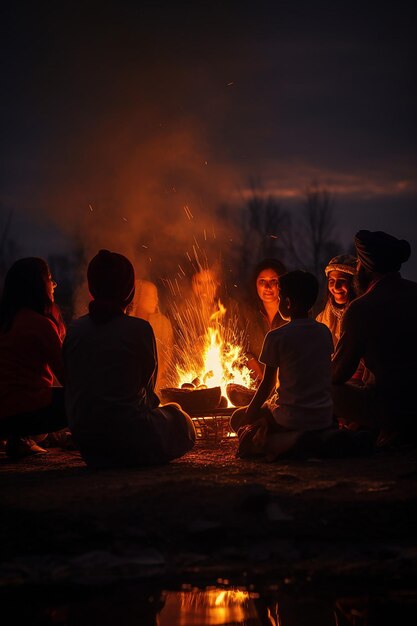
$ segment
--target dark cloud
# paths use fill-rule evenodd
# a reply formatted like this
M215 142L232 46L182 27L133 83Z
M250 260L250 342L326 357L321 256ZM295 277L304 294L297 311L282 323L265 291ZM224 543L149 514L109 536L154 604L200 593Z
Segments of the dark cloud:
M416 206L415 81L415 37L410 3L400 2L393 7L375 9L350 3L264 2L88 2L10 5L3 24L2 160L4 164L3 207L50 217L69 232L77 228L92 248L108 237L130 248L135 240L148 241L156 229L159 243L174 253L173 240L182 251L194 235L184 221L184 205L190 206L197 220L206 226L214 217L217 206L242 192L250 176L260 176L271 190L284 197L296 197L314 177L337 193L341 228L346 239L358 228L371 228L376 220L388 230L395 228L398 207ZM405 208L400 222L412 232L417 230L414 213Z

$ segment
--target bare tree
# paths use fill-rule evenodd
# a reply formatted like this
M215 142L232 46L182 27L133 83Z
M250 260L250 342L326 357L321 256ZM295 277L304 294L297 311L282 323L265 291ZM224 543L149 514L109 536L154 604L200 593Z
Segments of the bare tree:
M261 184L251 183L251 194L244 207L242 214L242 241L240 255L241 274L247 276L253 266L261 259L267 257L274 257L284 261L286 256L287 240L287 232L290 226L290 220L288 212L281 205L277 198L269 194L265 194Z
M286 246L293 265L312 272L321 280L323 270L329 259L340 251L340 247L335 236L334 201L328 190L314 182L306 189L304 203L298 219L293 219L287 232L288 236Z

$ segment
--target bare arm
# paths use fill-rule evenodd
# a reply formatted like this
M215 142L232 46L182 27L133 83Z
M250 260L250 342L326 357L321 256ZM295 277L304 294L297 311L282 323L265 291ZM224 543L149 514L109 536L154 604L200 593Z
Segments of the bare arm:
M253 373L253 377L255 381L261 380L263 375L263 370L262 366L259 362L255 357L251 356L247 361L247 366Z
M276 384L277 374L277 367L265 366L265 369L262 380L255 394L246 410L246 415L251 423L256 420L260 409L270 395Z

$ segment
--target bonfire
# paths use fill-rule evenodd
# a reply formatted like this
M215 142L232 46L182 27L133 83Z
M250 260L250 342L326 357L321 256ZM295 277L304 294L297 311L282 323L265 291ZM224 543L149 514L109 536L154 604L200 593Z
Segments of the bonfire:
M253 385L250 371L246 365L244 333L238 330L237 320L225 320L226 309L218 299L215 312L207 317L208 322L203 334L200 329L204 326L204 310L188 307L182 316L178 315L179 327L179 339L175 353L175 359L174 388L186 391L199 391L208 390L203 394L195 394L194 399L197 403L202 400L203 408L208 408L206 400L212 389L210 402L216 403L212 408L216 408L217 404L221 407L234 406L229 398L231 388L251 389ZM213 391L219 389L218 397Z

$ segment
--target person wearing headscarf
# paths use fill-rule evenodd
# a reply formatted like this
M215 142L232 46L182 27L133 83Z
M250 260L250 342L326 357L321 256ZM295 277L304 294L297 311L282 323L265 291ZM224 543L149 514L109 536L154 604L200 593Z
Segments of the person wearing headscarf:
M331 332L334 345L335 347L340 337L341 322L343 315L348 305L356 296L353 283L356 272L357 259L353 255L343 254L335 257L330 260L325 269L325 273L327 280L328 297L324 309L317 315L316 320L325 324Z
M399 271L403 263L407 261L411 253L410 244L384 232L361 230L355 235L355 244L358 261L356 282L361 295L350 304L343 318L340 338L333 359L333 393L336 418L349 425L354 423L373 432L379 446L404 440L417 440L417 405L415 397L417 374L417 283L403 278ZM361 386L348 382L356 370L361 359L371 375L372 382Z
M74 441L87 465L95 468L112 467L130 467L163 464L182 456L194 446L195 431L191 418L176 404L159 405L159 399L154 390L157 373L157 359L154 333L148 321L126 315L126 309L133 299L135 291L135 273L131 262L121 254L101 249L90 262L87 272L89 290L93 299L89 305L89 313L75 320L69 327L63 347L63 354L66 373L66 401L69 423Z

